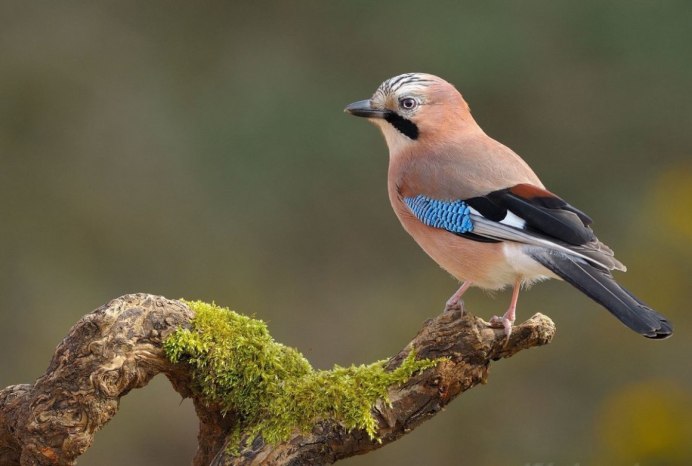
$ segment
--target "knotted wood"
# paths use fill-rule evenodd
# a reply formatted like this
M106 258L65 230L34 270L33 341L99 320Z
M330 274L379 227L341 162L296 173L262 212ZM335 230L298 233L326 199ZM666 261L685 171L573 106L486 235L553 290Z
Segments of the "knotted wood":
M329 464L343 458L367 452L392 442L433 416L464 391L487 380L490 362L512 356L521 350L550 343L556 328L549 318L540 314L515 327L509 339L481 319L460 310L444 313L427 321L414 339L386 364L388 368L396 368L411 350L415 349L419 358L446 358L434 368L415 375L407 383L389 390L390 406L379 401L373 409L381 443L370 439L364 431L348 431L328 418L318 422L310 433L296 433L286 442L269 446L259 438L237 456L229 454L225 442L235 423L231 416L223 417L215 406L209 406L191 390L191 373L185 364L170 364L161 346L166 337L177 328L189 327L194 313L182 302L148 294L132 294L115 299L80 319L58 346L46 371L34 384L12 385L0 391L0 465L73 465L92 443L94 434L117 413L120 398L135 388L143 387L157 374L164 373L175 390L183 396L192 398L199 420L198 451L192 461L193 465L304 465Z

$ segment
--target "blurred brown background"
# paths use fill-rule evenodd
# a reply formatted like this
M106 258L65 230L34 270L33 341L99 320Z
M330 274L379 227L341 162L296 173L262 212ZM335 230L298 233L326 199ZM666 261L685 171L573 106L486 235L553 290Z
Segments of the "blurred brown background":
M0 386L33 381L45 369L54 348L79 317L116 296L139 291L218 302L267 321L276 339L300 349L317 367L374 361L395 353L414 335L424 320L438 312L457 285L404 234L388 204L386 192L387 149L375 128L341 113L348 102L369 97L382 80L402 72L423 71L441 75L461 88L483 129L523 155L551 189L591 215L600 238L611 245L631 270L618 279L674 322L677 335L664 342L649 341L627 330L604 310L565 284L553 282L538 286L520 297L519 320L541 311L555 319L559 332L553 344L493 365L489 385L472 390L407 437L375 453L342 462L346 465L493 464L692 464L691 328L692 224L692 2L599 1L443 2L342 1L270 2L1 2L0 12ZM123 399L120 410L79 464L88 465L188 465L195 447L196 423L189 401L181 402L163 378ZM492 298L473 290L465 302L472 311L485 317L506 310L508 292Z

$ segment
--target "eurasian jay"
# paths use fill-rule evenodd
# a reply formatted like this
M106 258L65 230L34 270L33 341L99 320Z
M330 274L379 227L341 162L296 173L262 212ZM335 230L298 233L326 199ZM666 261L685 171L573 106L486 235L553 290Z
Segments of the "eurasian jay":
M367 118L381 129L389 149L388 188L390 202L403 227L432 259L463 284L446 303L446 309L458 308L463 294L472 286L495 291L513 285L512 301L503 316L491 318L491 325L502 328L508 336L513 325L520 286L550 278L562 279L605 307L626 326L648 338L666 338L672 334L672 327L666 318L649 307L616 282L610 271L627 269L614 256L612 250L597 239L591 228L591 218L546 189L532 169L512 150L486 135L471 115L468 105L453 85L436 76L420 73L406 73L383 82L371 98L349 104L344 111L353 115Z

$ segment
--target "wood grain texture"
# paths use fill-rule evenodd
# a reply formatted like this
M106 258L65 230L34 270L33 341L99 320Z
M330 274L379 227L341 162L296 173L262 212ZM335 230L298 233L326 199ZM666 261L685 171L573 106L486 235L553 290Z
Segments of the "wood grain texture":
M198 449L192 465L305 465L328 464L347 457L368 452L394 441L437 413L458 395L478 384L486 382L491 361L512 356L521 350L550 343L556 329L551 319L539 314L515 327L509 340L498 330L489 328L483 320L460 310L444 313L427 321L414 339L386 364L388 368L396 368L413 348L420 358L447 358L435 367L418 374L401 386L391 388L389 394L391 406L379 401L372 410L378 422L379 442L370 439L364 431L349 431L327 419L318 422L310 433L294 433L290 439L280 444L267 445L259 438L237 456L228 453L225 442L235 422L231 416L222 416L216 406L209 406L192 391L190 369L184 364L171 364L164 355L162 343L171 332L180 327L189 327L193 313L184 303L149 294L132 294L115 299L80 319L58 346L47 370L34 384L12 385L0 391L0 465L73 465L92 443L94 434L116 414L120 398L133 389L144 386L157 374L164 373L178 393L193 400L199 420Z

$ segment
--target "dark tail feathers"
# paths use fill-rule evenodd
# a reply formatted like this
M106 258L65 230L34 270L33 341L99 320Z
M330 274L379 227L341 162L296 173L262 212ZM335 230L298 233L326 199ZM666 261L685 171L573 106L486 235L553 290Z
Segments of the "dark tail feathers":
M603 306L629 328L648 338L659 339L666 338L672 335L672 327L666 318L647 306L615 281L610 272L596 267L579 258L569 256L561 252L542 249L535 249L529 253L535 260Z

